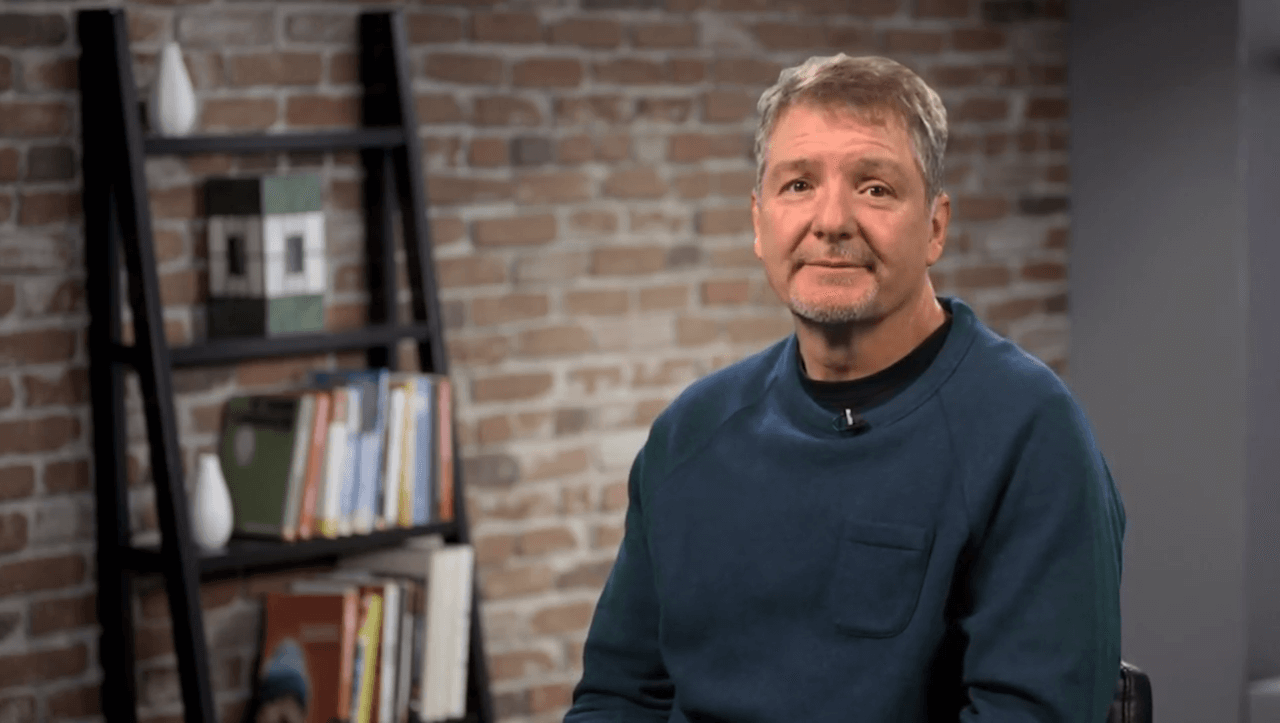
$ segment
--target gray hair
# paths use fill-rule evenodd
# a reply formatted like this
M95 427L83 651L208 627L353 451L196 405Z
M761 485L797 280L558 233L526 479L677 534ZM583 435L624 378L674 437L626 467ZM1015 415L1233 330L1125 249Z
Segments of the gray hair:
M893 60L877 56L852 57L841 53L833 56L812 57L802 64L783 70L776 84L765 91L758 101L759 124L755 138L755 152L757 164L756 193L760 192L765 166L765 148L782 113L796 103L811 103L823 106L844 107L858 114L875 118L886 111L903 119L912 143L913 151L925 180L927 202L932 202L943 189L944 157L948 134L946 111L937 93L909 68Z

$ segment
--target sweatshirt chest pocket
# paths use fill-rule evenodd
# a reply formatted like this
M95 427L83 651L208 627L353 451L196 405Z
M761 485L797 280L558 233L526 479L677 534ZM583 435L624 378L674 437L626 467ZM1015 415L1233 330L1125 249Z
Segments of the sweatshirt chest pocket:
M933 539L931 529L914 525L847 521L839 540L835 568L831 578L827 601L835 626L847 634L864 637L891 637L903 632L915 612L926 571Z

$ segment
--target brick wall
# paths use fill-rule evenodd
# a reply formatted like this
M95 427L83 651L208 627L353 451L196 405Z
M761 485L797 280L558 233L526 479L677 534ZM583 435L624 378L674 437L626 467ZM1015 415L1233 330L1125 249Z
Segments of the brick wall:
M1044 0L595 0L493 3L477 1L410 3L406 12L451 357L459 391L458 412L496 702L507 721L557 721L579 674L581 640L620 537L627 468L653 417L690 381L780 338L790 327L751 254L748 210L754 101L782 68L818 52L883 53L908 63L940 90L953 118L947 184L956 203L949 247L934 276L941 292L961 294L995 327L1062 371L1066 350L1067 141L1063 4ZM53 1L0 8L0 576L0 721L94 719L97 687L85 336L73 2ZM127 2L138 83L148 87L162 42L180 40L199 94L205 130L277 130L343 126L356 120L354 15L360 2ZM148 163L167 332L176 344L200 335L205 276L198 184L208 174L312 169L325 178L332 277L329 322L335 328L359 323L363 312L358 169L350 154L149 159ZM203 590L219 706L232 721L246 698L262 591L284 586L289 574L210 582ZM280 388L318 364L360 361L321 357L180 372L177 404L187 464L215 442L219 404L232 390ZM171 721L182 717L164 597L148 583L137 598L139 679L144 721ZM136 530L155 531L143 427L135 393L130 400L131 482Z

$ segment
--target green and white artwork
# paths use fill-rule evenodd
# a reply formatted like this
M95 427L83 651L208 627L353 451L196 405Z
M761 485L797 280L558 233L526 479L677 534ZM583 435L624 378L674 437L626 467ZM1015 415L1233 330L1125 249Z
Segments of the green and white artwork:
M206 181L205 194L208 234L210 297L208 307L208 331L210 337L263 336L322 330L324 319L324 291L327 279L321 180L312 173L254 178L219 178Z

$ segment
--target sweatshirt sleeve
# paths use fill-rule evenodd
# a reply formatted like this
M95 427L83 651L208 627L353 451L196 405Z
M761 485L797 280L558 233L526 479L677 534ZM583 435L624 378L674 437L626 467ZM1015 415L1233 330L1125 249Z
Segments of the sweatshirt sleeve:
M672 708L673 688L664 665L659 647L659 614L654 573L650 557L641 491L645 453L642 449L633 464L628 482L629 500L623 539L614 565L597 604L584 647L584 673L573 694L573 703L565 718L565 723L666 721Z
M1119 591L1125 518L1121 500L1081 411L1069 396L1062 393L1044 403L1021 436L1011 467L1011 477L981 525L967 579L970 603L960 622L968 641L963 660L963 682L968 701L959 718L965 723L1060 721L1064 723L1103 723L1114 692L1120 661Z

